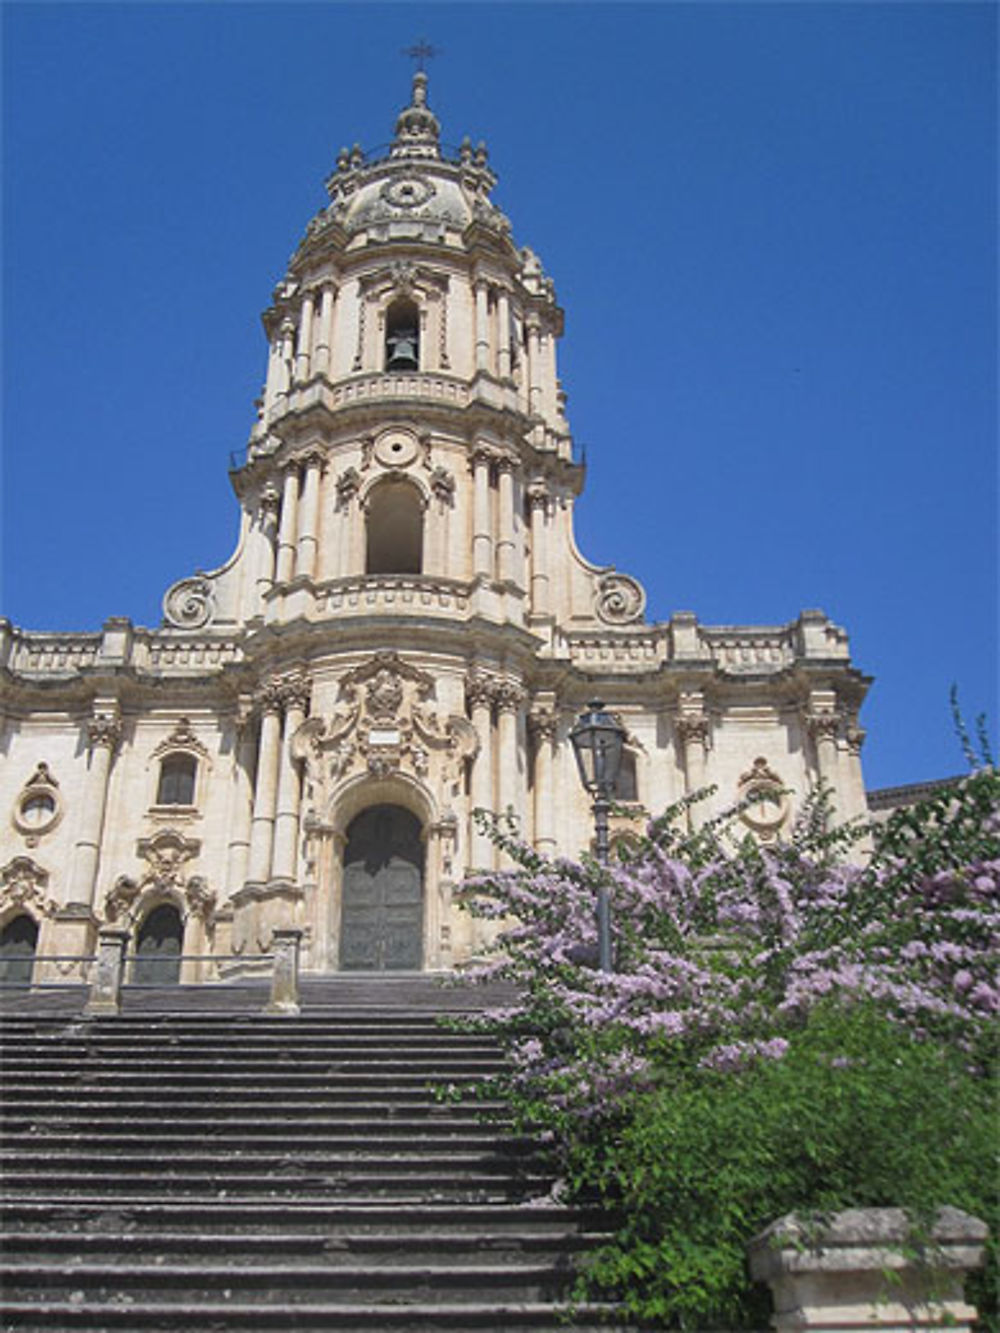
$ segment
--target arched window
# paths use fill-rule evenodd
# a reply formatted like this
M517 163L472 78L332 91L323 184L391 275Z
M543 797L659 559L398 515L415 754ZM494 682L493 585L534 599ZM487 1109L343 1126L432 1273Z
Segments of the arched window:
M372 491L368 502L366 568L367 574L418 574L422 572L423 526L423 507L419 492L408 482L384 481Z
M0 932L0 981L8 985L30 986L38 937L38 925L28 914L22 913L10 919Z
M409 371L419 369L419 342L420 312L413 300L398 298L389 307L386 313L385 365L386 371Z
M174 753L166 756L161 762L156 800L156 805L178 805L189 806L194 804L195 785L197 762L193 755L182 753Z

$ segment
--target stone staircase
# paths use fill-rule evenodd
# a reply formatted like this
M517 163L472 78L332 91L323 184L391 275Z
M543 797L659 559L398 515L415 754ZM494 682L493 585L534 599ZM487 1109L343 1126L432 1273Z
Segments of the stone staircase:
M504 1107L480 1097L475 1108L438 1091L476 1083L501 1068L501 1056L489 1039L443 1028L436 1015L477 1003L475 992L439 989L427 979L332 979L304 984L301 1016L271 1019L259 1012L263 991L189 987L129 994L118 1018L85 1018L67 995L5 1002L0 1030L3 1038L3 1329L113 1330L416 1329L553 1329L566 1326L566 1298L575 1264L600 1235L596 1218L552 1201L552 1180L535 1144L514 1138L504 1126ZM607 1315L591 1307L576 1307L571 1327L594 1327Z

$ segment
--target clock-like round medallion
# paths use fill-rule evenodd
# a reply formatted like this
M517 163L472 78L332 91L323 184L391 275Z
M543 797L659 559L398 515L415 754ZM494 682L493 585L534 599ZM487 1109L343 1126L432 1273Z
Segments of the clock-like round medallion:
M385 182L380 190L380 195L386 202L395 207L405 209L415 208L426 202L435 192L435 185L422 177L408 175Z

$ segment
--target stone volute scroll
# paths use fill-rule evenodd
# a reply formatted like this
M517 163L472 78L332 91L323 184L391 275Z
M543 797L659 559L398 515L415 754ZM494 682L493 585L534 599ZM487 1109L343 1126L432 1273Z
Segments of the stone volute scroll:
M169 587L164 596L162 606L165 623L175 628L193 630L206 628L215 617L216 609L210 579L197 575L179 580Z
M594 607L597 617L609 625L623 625L642 620L646 602L645 592L639 582L630 576L616 572L610 572L601 577L596 587Z

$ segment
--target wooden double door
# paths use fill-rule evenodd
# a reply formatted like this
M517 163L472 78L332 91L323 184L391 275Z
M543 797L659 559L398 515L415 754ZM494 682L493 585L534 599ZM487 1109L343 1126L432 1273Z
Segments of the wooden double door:
M392 805L377 805L366 810L354 819L347 830L342 885L340 964L342 970L388 971L393 970L419 970L423 965L424 855L420 821L407 809Z

